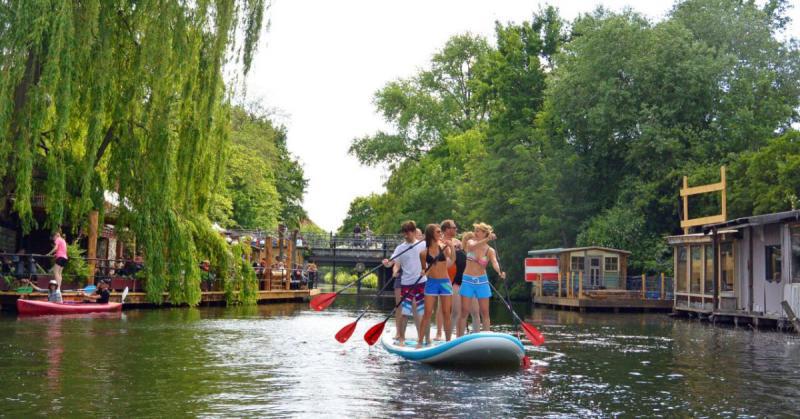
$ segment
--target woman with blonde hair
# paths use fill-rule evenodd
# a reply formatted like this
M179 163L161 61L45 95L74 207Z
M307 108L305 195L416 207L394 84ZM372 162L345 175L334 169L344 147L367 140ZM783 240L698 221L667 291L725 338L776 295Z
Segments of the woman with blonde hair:
M467 264L464 272L460 291L462 308L457 326L457 336L462 336L466 327L466 320L469 310L462 309L469 306L477 299L479 306L482 327L482 331L489 331L490 326L489 309L489 300L491 296L491 289L486 271L486 267L491 264L502 280L505 280L505 272L501 272L495 250L488 245L489 241L496 238L490 225L483 223L473 224L474 238L464 241L463 245L467 255Z

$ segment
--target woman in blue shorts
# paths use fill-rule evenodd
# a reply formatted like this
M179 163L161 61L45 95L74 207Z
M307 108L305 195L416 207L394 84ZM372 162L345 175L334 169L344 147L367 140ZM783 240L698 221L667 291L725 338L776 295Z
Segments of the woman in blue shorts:
M473 224L475 238L462 242L467 256L467 264L464 272L460 291L461 301L461 307L470 307L474 299L478 300L482 325L481 331L489 331L490 326L489 309L489 300L491 296L491 290L486 272L486 268L490 262L502 280L505 280L505 272L500 271L495 250L488 245L489 240L495 239L491 226L484 223ZM469 310L461 310L457 326L457 336L462 336L466 327L466 320Z
M455 252L451 240L444 241L442 231L438 224L430 224L426 226L425 239L426 248L419 253L420 260L423 270L427 271L427 281L425 285L424 313L419 332L419 338L417 347L421 347L422 338L427 335L427 330L430 325L432 314L436 299L440 297L445 326L445 337L448 342L451 337L451 322L450 317L453 291L448 274L448 267L454 263Z

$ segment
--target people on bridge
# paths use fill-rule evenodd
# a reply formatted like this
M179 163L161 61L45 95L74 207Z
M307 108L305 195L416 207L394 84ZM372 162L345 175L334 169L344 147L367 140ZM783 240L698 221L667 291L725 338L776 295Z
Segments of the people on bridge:
M62 237L60 232L56 231L53 235L54 247L46 256L54 255L55 261L53 268L54 277L57 282L58 288L60 291L62 280L62 272L68 261L67 248L67 243Z
M490 326L489 309L489 300L491 296L491 290L486 272L486 268L490 262L501 279L505 280L506 274L500 270L495 251L487 242L496 238L490 225L483 223L473 224L475 237L465 242L465 247L467 262L462 280L461 295L461 308L468 307L474 298L478 300L483 331L489 331ZM460 314L457 329L457 336L463 336L465 329L468 310L462 310Z
M425 249L421 250L418 254L422 268L426 271L428 276L425 287L424 308L424 315L418 333L417 349L422 347L423 337L429 334L430 324L437 298L441 301L440 308L443 316L445 337L448 342L451 336L451 303L453 291L448 275L448 267L453 264L455 251L452 240L444 240L441 227L437 224L428 224L425 230Z
M394 281L400 280L400 293L403 303L398 308L396 313L397 333L398 344L404 344L407 320L405 314L412 315L417 330L421 330L422 313L424 313L424 290L426 278L422 274L422 268L417 250L421 250L424 246L424 241L417 239L421 234L414 221L407 221L402 224L401 229L405 241L396 247L391 257L392 261L385 258L382 262L385 267L392 267Z
M362 230L359 224L360 223L356 223L353 231L354 237L354 247L358 247L360 246L360 242Z

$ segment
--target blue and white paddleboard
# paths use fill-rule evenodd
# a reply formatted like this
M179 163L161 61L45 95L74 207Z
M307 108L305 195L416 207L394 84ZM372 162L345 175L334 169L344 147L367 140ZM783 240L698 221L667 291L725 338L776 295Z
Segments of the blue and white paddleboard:
M490 332L482 332L465 335L447 342L440 342L434 341L432 345L415 350L416 340L407 339L404 346L397 344L393 339L394 331L387 331L382 337L381 342L384 348L389 352L407 359L435 365L450 365L464 367L500 367L519 366L524 355L524 347L520 340L509 334Z

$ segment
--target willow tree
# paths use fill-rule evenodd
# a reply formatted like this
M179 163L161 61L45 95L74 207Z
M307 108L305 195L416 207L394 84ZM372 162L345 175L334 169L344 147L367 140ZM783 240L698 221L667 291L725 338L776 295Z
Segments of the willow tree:
M45 228L54 229L65 223L77 230L89 211L104 209L104 190L118 192L118 227L129 227L146 259L147 290L150 300L160 300L162 291L170 291L172 302L196 304L199 300L197 257L208 256L224 272L232 262L231 253L211 229L206 214L210 195L221 179L229 127L228 99L223 78L223 67L246 74L260 33L265 9L264 0L144 0L134 1L112 0L0 0L0 162L0 179L25 232L36 226L31 202L36 194L45 196Z

